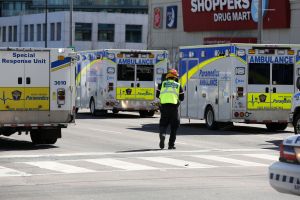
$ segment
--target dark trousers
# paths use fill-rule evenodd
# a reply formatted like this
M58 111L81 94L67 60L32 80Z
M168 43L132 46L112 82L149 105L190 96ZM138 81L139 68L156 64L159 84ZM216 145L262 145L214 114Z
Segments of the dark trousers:
M159 127L160 129L160 136L165 136L169 124L171 130L169 140L169 146L174 146L176 138L176 133L180 123L178 112L178 106L174 104L162 104L160 109L161 115Z

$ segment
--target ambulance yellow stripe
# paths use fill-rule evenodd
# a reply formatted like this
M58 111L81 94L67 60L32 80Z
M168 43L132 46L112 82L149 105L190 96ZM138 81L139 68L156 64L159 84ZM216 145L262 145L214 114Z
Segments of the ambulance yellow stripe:
M62 65L58 67L53 68L51 71L52 72L54 72L65 68L71 66L70 63L69 63Z

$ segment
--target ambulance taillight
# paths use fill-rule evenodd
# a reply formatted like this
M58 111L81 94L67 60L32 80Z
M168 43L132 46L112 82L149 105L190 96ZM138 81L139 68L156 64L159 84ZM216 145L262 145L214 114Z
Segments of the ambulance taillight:
M57 104L60 106L65 104L65 89L63 88L58 88L57 91Z

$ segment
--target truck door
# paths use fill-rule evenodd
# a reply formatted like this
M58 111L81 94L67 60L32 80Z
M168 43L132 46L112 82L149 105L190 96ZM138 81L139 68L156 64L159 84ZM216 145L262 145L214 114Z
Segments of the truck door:
M136 99L143 100L154 100L155 96L155 89L154 70L154 65L136 65L136 85L135 83L136 89Z
M116 99L121 100L126 100L135 99L136 93L136 72L136 66L131 64L118 64L117 67L117 90Z
M188 95L187 86L188 88L187 76L183 76L186 71L187 73L188 68L187 67L187 61L185 60L181 60L180 63L180 70L179 68L180 76L182 77L180 81L180 82L183 87L185 98L183 102L181 102L180 108L180 112L181 116L185 117L189 116L186 114L188 113L187 110L187 103ZM185 83L185 85L182 84Z
M257 110L270 110L274 109L289 110L291 109L291 103L292 95L294 91L294 87L293 85L294 81L294 77L293 73L294 69L294 64L260 63L249 63L248 86L248 104L247 102L248 109Z
M30 63L25 63L24 77L25 91L25 104L24 106L25 110L38 111L49 111L50 107L49 84L49 80L50 74L49 65L50 55L49 51L38 51L34 53L34 58L33 56Z
M1 72L0 75L0 111L16 111L24 109L24 102L25 98L24 87L25 83L24 76L24 63L19 62L16 60L22 60L14 57L23 53L18 51L0 51L0 58L1 62L0 67Z
M231 92L230 89L231 81L227 80L219 80L218 83L219 84L218 93L219 100L218 105L218 119L222 121L229 121L231 118L231 103L230 96Z
M188 95L187 103L188 117L192 118L196 118L198 117L199 101L199 89L200 91L199 84L199 78L198 73L197 73L193 75L188 72L188 89L187 91ZM193 67L197 66L198 62L198 60L189 60L187 61L188 65L188 70L192 69Z

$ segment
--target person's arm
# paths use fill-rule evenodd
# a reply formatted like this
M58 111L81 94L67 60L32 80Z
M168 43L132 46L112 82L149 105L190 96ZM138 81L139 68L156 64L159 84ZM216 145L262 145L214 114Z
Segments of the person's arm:
M182 87L180 85L179 96L179 100L182 101L184 100L184 92Z
M156 91L156 98L159 98L160 94L161 86L161 84L158 84L158 87Z

